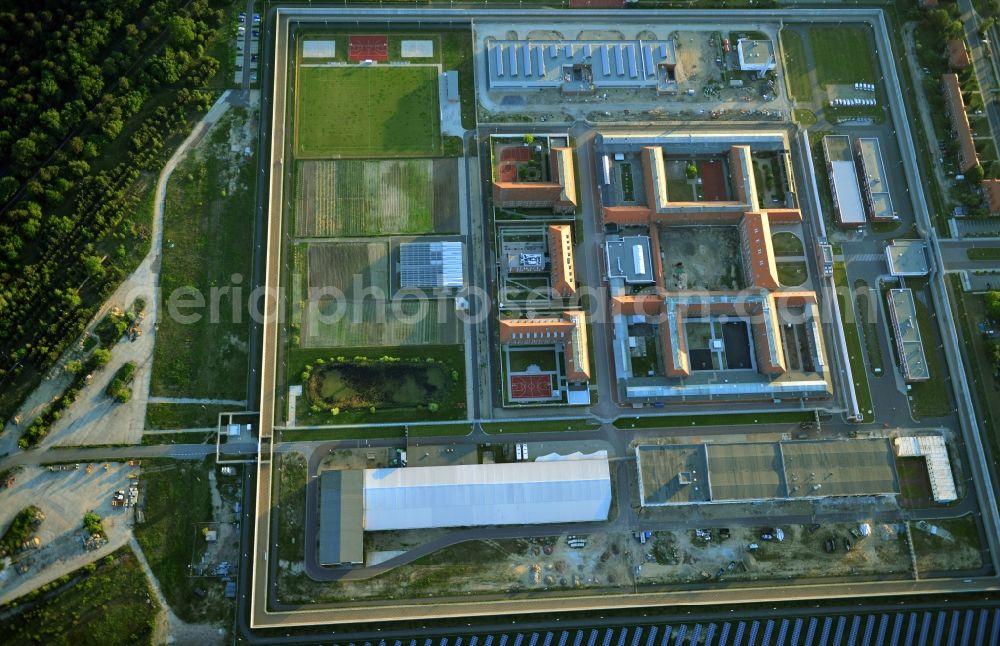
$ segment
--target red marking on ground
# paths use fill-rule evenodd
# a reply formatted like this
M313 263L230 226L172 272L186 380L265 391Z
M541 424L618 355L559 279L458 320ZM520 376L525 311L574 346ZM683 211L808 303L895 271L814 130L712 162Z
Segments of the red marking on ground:
M380 62L388 61L388 39L387 35L349 35L348 57L350 61L355 62L369 60Z
M498 169L498 174L500 182L516 182L518 178L517 175L517 167L514 163L508 162L501 162Z
M526 162L533 159L533 152L531 148L527 146L511 146L505 147L500 151L500 161L522 162Z
M552 397L551 375L511 375L511 399L544 398Z
M724 174L723 165L720 160L699 161L699 173L702 180L703 200L711 202L727 201L726 180Z

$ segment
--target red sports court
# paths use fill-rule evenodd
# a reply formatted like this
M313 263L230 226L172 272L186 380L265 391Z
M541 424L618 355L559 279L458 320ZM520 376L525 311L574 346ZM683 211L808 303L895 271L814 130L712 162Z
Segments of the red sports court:
M350 61L356 62L369 60L379 62L385 62L389 60L388 49L388 35L350 35L348 43L348 57Z
M707 160L699 162L699 174L702 180L703 200L712 202L719 201L728 201L728 197L726 187L726 180L724 172L724 166L720 160Z
M511 375L510 379L511 383L511 399L528 399L551 398L552 394L551 375Z
M530 161L533 157L533 153L531 148L526 146L509 146L501 149L499 157L500 161L498 169L499 181L504 182L516 182L518 178L517 175L517 163Z

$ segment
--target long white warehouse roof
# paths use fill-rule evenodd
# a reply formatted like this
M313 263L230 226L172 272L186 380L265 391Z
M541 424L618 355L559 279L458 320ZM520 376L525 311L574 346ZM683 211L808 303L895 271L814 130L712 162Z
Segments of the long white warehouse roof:
M605 454L595 458L516 463L370 469L364 473L364 529L368 531L444 527L581 522L607 519L611 502L611 489L609 463Z

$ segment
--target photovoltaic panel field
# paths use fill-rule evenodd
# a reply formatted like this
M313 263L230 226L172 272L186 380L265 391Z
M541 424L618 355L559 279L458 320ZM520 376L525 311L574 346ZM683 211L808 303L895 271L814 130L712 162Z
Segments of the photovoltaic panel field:
M296 155L301 158L431 156L441 154L438 76L437 67L420 66L300 66L298 70L298 90L296 94L295 137Z
M299 237L347 237L398 234L449 233L458 231L457 176L456 159L416 159L412 160L371 160L302 161L297 166L295 235Z

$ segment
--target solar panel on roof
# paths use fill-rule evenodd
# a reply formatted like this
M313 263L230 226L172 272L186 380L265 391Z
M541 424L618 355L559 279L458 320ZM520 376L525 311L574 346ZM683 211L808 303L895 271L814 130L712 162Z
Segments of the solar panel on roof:
M524 635L519 633L515 637L514 646L521 646L522 643L524 638Z
M852 618L851 625L847 644L853 646L856 644L857 638L857 634L860 629L861 623L861 617L856 615Z
M934 637L932 643L936 646L940 645L942 639L945 626L947 622L946 619L946 614L943 610L937 614Z
M564 631L561 635L558 646L565 646L567 641L569 637L569 633Z
M591 48L589 44L584 44L582 48L582 56L585 58L589 58L591 55Z
M588 639L587 646L595 646L597 638L599 634L597 629L593 629Z
M627 61L630 78L638 78L638 68L634 46L630 45L627 48Z
M627 637L628 631L627 629L623 628L621 631L617 644L617 646L624 646Z
M536 59L537 73L540 78L545 76L545 66L544 57L542 54L541 50L538 50Z
M993 615L993 622L991 635L991 639L990 643L996 643L1000 642L1000 608L994 610Z
M702 630L702 624L696 624L692 630L689 642L689 646L696 646L700 641Z
M522 45L521 48L523 64L522 65L525 77L532 77L531 50L530 45Z
M932 617L930 612L924 612L922 618L921 627L919 637L916 643L919 644L925 644L928 637Z
M495 70L498 77L504 77L504 65L502 48L499 46L494 46L493 50L495 62Z
M638 646L642 633L641 628L637 628L633 635L633 638L631 642L631 646Z
M717 625L713 623L708 625L706 632L705 642L705 646L712 646L712 641L717 629Z
M659 48L659 53L660 57L665 59L667 56L667 45L665 44L661 44Z
M687 626L683 625L678 628L675 637L675 645L680 646L686 634Z
M567 58L572 58L572 45L568 43L564 45L564 56Z
M518 63L517 50L516 46L511 45L507 47L509 66L510 71L509 72L511 77L516 77L518 74Z
M532 633L529 643L529 646L535 646L539 638L539 634L537 633Z
M811 646L814 638L816 629L818 625L818 621L816 617L812 617L809 622L805 639L804 640L804 646Z
M974 617L974 613L971 609L966 611L965 621L962 632L962 643L971 643L970 639L971 637L973 617Z
M727 622L722 625L718 642L719 646L726 646L728 640L728 636L730 632L730 624Z
M610 76L610 69L609 58L606 49L603 47L599 48L601 63L604 76Z
M880 620L879 627L876 639L877 643L882 644L885 637L885 634L888 628L889 619L888 615L883 614Z
M826 617L824 621L819 643L819 646L826 646L829 638L831 628L833 624L832 618Z
M607 629L603 643L603 646L609 646L610 643L613 637L613 630L611 629Z
M668 625L664 629L664 634L661 640L660 646L667 646L669 640L672 634L672 627Z
M783 646L784 644L786 635L790 624L787 619L782 619L776 639L776 646Z
M954 646L957 640L958 632L960 625L960 612L956 610L952 612L948 640L947 642L948 646Z
M617 72L616 71L616 75L621 76L625 74L625 68L623 60L623 51L622 53L623 45L615 45L614 48L615 59Z
M574 641L573 646L581 646L584 635L583 630L578 630L575 637Z
M762 638L762 644L766 645L770 643L770 638L775 624L774 620L769 619L765 624L763 633Z
M646 641L646 646L653 646L654 641L656 636L658 632L658 626L651 626L650 632Z
M874 629L875 623L875 619L874 615L869 615L866 622L864 636L861 643L867 644L870 642L872 633Z
M975 643L984 643L983 641L988 621L988 612L985 608L980 610L978 622L978 629Z
M838 618L833 640L833 644L841 644L844 630L846 625L846 618L842 616Z
M797 618L794 623L792 631L791 642L793 644L799 644L799 637L803 623L802 618Z
M557 57L558 53L557 52L557 46L553 44L550 44L547 49L549 56L553 58Z
M655 69L652 56L652 48L648 45L644 45L642 48L644 68L644 73L647 77L655 75Z

